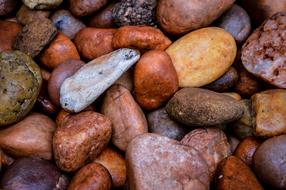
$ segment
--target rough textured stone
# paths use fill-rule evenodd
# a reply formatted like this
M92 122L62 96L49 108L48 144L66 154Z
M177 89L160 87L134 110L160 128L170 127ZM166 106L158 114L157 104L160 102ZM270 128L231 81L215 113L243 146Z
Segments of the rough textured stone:
M251 98L252 102L252 108L254 112L255 135L261 137L270 137L280 135L286 133L286 90L277 89L275 90L269 90L256 94Z
M267 82L280 88L286 88L286 42L285 44L286 38L285 32L286 28L286 12L281 12L274 15L268 19L249 37L245 43L242 48L242 62L245 68L251 73Z
M0 112L0 126L11 124L18 121L24 117L33 107L37 99L40 89L42 83L42 79L40 69L33 59L27 55L19 51L7 51L0 53Z
M72 76L66 79L63 83L60 90L60 102L62 107L67 110L73 112L79 112L85 108L93 102L109 87L126 71L134 64L135 64L140 57L140 53L138 51L126 48L122 48L111 53L100 57L90 62L82 67Z
M21 51L33 57L36 57L49 42L53 40L57 33L57 30L49 19L38 19L29 23L23 27L21 32L19 33L13 46L13 48Z
M255 153L254 158L254 169L256 174L261 180L278 189L286 189L286 180L285 182L286 174L286 167L285 163L286 147L286 135L282 135L280 136L271 138L266 141L259 146Z
M222 130L215 128L208 128L204 129L196 129L187 134L180 142L185 145L190 146L196 149L202 156L206 161L208 165L211 175L212 177L215 173L216 169L219 162L230 155L231 155L231 150L226 136Z
M201 190L205 190L209 189L209 174L207 164L197 151L191 147L185 146L174 140L154 134L145 134L135 138L128 147L126 156L127 162L128 180L129 190L157 190L161 189L168 190L192 189Z
M240 118L243 114L243 105L238 101L228 96L208 90L204 89L194 88L183 88L176 93L171 99L166 106L166 110L171 117L184 124L191 126L211 126L215 125L228 123L236 120Z

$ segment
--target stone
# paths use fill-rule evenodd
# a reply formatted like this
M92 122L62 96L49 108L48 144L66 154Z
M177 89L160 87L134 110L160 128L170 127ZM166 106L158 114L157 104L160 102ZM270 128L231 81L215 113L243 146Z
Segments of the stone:
M244 99L240 101L242 104L244 108L244 112L241 118L238 120L232 123L231 124L230 126L234 135L238 138L241 139L248 137L250 137L254 135L254 117L252 109L252 105L251 100L245 99Z
M179 87L201 87L205 85L209 84L220 78L224 73L226 73L234 61L236 54L237 49L235 40L229 33L220 28L214 27L201 28L203 29L196 30L185 35L173 43L168 47L166 51L171 58L178 75L179 83Z
M33 107L36 101L39 94L42 82L42 79L39 66L35 63L31 57L22 52L18 51L5 51L0 54L0 103L0 126L7 125L14 123L24 118L30 111Z
M22 0L25 5L31 9L50 9L58 7L63 1L64 0Z
M205 190L209 189L209 171L206 162L194 148L182 145L177 141L155 134L145 134L137 137L129 144L126 156L128 180L128 185L130 190L157 190L161 189L168 190L194 189L199 190Z
M126 48L123 48L100 57L88 63L82 67L73 75L65 80L62 85L60 91L60 102L62 107L67 110L71 112L78 112L82 110L88 106L92 103L108 88L126 71L134 64L138 61L140 57L140 53L138 51Z
M209 170L212 178L214 176L217 166L219 163L221 161L225 158L231 155L231 148L227 138L224 132L221 130L217 128L208 128L202 129L201 128L193 130L184 137L180 142L185 145L193 148L197 150L206 161L208 165Z
M285 44L286 38L285 32L286 26L286 12L278 12L269 18L258 28L253 32L244 44L242 48L242 54L241 59L243 64L247 71L251 73L257 77L279 88L286 88L286 42Z
M239 158L246 164L250 167L252 167L254 154L258 147L260 146L261 142L257 139L253 137L250 137L243 139L239 144L236 149L234 153L235 156Z
M64 10L62 9L57 11L51 16L51 20L58 30L62 32L71 39L74 39L75 35L82 29L85 27L85 24L80 20L76 18L67 10Z
M176 93L169 101L166 106L166 110L171 117L179 122L189 126L211 126L228 123L239 119L242 117L244 109L242 103L236 100L229 96L214 92L209 90L197 88L183 88Z
M286 150L286 135L279 135L281 136L274 137L269 139L265 141L259 146L254 155L253 162L254 160L254 170L256 174L261 180L262 181L270 185L275 188L280 189L285 189L286 187L286 180L285 182L286 170L285 160Z
M103 149L107 146L111 137L111 123L109 119L103 115L92 111L86 111L74 115L68 116L68 119L62 121L56 129L53 139L53 148L55 161L57 165L61 170L69 172L75 171L83 166L87 163L91 161L100 154Z
M148 132L148 127L146 119L144 113L134 99L131 93L124 87L120 85L114 85L108 89L104 97L101 112L102 113L111 120L112 124L112 143L122 151L126 151L127 147L131 140L137 136Z
M252 171L251 170L245 163L238 158L234 156L229 156L231 157L226 158L219 164L216 175L216 189L219 190L236 190L240 189L247 190L263 190L263 188Z
M49 43L53 40L57 33L57 30L49 19L47 19L41 18L43 19L38 19L33 21L29 23L23 27L21 32L18 34L13 46L13 48L21 51L31 56L32 57L36 57L43 49Z
M147 118L148 122L149 132L159 134L159 135L167 137L171 139L177 140L181 140L189 131L189 129L187 129L187 127L171 119L166 111L166 109L165 108L162 108L155 110L147 114Z
M6 129L0 130L0 147L6 152L10 155L16 157L21 157L34 156L49 160L51 160L53 156L52 143L53 135L56 127L54 122L50 118L45 115L37 113L32 113L22 120Z
M286 90L278 89L270 90L261 92L256 94L251 98L252 102L252 108L254 112L254 125L255 135L261 137L269 137L281 135L286 133Z
M110 174L112 179L112 183L113 187L121 187L125 184L127 176L126 169L126 163L124 158L119 152L114 150L114 149L108 147L104 150L101 153L93 162L99 163L100 164L106 168Z

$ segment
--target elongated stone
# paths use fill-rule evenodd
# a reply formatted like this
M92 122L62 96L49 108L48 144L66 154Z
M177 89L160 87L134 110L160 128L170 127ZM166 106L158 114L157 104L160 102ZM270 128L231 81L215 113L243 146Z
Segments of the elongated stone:
M79 112L95 101L104 91L108 88L126 71L134 64L138 61L140 57L140 53L138 51L126 48L122 48L100 57L90 62L82 67L72 76L66 79L63 83L60 90L60 102L62 107L66 110L72 112Z

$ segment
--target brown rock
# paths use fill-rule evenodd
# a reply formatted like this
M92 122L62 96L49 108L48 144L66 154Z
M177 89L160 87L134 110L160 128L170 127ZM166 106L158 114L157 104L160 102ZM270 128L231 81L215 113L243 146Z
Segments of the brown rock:
M102 151L102 152L93 162L99 163L100 164L106 168L110 174L112 179L112 186L116 188L116 187L120 187L124 185L125 184L127 175L126 174L126 165L124 157L118 153L118 152L111 148L106 148L106 149Z
M55 165L48 161L44 160L34 157L26 157L17 160L6 170L1 180L1 189L18 190L46 190L51 189L58 190L62 190L66 189L68 182L66 177L59 172Z
M239 144L234 153L235 156L241 159L244 163L250 167L252 167L253 159L254 154L258 147L260 146L261 142L258 140L252 137L248 137L248 138L243 139Z
M209 171L206 163L197 151L191 147L181 145L179 142L171 139L154 134L148 134L140 135L133 140L128 147L126 155L128 179L129 190L159 190L157 189L171 190L188 189L205 190L209 189Z
M169 115L174 119L186 125L191 126L211 126L228 123L232 121L238 120L243 114L243 107L242 103L228 96L208 90L204 89L196 88L183 88L177 92L169 101L166 106L166 109Z
M106 28L112 28L116 27L114 20L112 16L112 10L115 4L115 2L114 2L110 4L105 8L98 12L90 18L89 23L88 21L88 25L89 27Z
M272 85L276 86L280 88L286 88L286 63L285 65L286 57L286 43L285 45L286 37L285 33L286 25L286 12L282 12L274 15L270 18L265 21L247 40L243 46L242 51L242 55L241 59L244 66L249 72L262 79Z
M0 165L1 167L0 170L2 167L6 167L5 168L11 165L15 160L0 149L0 160L1 158L0 163L1 161Z
M16 39L17 34L21 31L21 26L15 22L5 21L0 20L0 52L7 50L12 50L12 46L14 42Z
M65 79L71 76L79 69L84 65L84 62L83 62L79 60L67 60L59 65L54 69L48 82L48 88L49 96L52 102L57 106L61 105L60 104L60 89L61 85Z
M24 5L22 5L20 9L18 11L16 15L17 21L23 25L26 25L33 21L40 19L45 19L49 17L50 15L50 11L44 10L34 10L30 9Z
M255 122L255 135L261 137L270 137L280 135L286 133L286 90L278 89L274 90L269 90L259 93L258 93L251 97L252 103L252 108L254 112Z
M16 0L0 0L0 17L9 15L11 13L18 7L18 1Z
M225 11L229 9L235 1L233 0L199 0L201 1L193 0L159 0L158 2L156 14L157 14L157 19L162 29L168 33L174 35L182 35L187 33L190 31L205 27L211 24L215 20L222 15Z
M69 0L70 7L69 8L73 15L74 15L78 17L85 16L89 15L97 11L101 8L105 6L108 2L108 0Z
M136 63L134 74L135 95L137 101L141 107L148 110L152 110L157 108L164 104L178 89L178 79L176 71L169 56L166 52L159 50L152 50L147 52L142 56L137 64Z
M135 48L141 50L150 50L154 49L159 50L164 50L172 43L160 30L153 27L147 26L123 26L118 29L113 38L112 43L113 47L117 49L120 48Z
M211 176L212 178L215 173L217 166L221 160L231 155L231 150L226 136L222 130L215 128L207 128L203 129L196 129L187 134L180 142L184 145L189 146L197 150L205 160L207 162L208 166Z
M50 115L56 114L57 110L57 106L52 103L49 96L47 89L47 81L43 81L43 82L39 96L38 95L36 104L40 109L43 113Z
M54 69L55 68L59 65L71 59L79 60L80 58L75 45L74 44L69 38L62 33L58 33L54 40L52 41L48 47L44 50L40 56L40 63L46 67L50 69Z
M238 158L234 156L230 156L222 161L219 165L218 168L216 175L216 189L219 190L236 190L240 189L247 190L263 190L263 188L249 167L242 161Z
M13 48L21 51L33 57L37 56L48 43L53 40L57 33L57 31L52 22L48 19L38 19L31 22L23 27L21 32L18 34L15 42L13 46Z
M67 10L57 10L51 17L51 19L54 24L58 30L62 32L68 37L71 39L74 39L75 35L83 28L85 27L85 24L80 20L76 18Z
M55 160L59 168L64 171L74 171L78 169L97 156L98 156L108 143L110 139L111 135L111 123L109 119L102 115L98 113L90 111L86 111L71 116L66 120L60 123L55 132L53 140L53 147Z
M186 129L183 125L178 123L170 118L165 109L166 108L161 108L147 114L147 118L148 122L149 132L154 133L156 133L162 136L165 136L171 139L177 140L181 140L189 131L189 129Z
M223 92L228 90L234 86L238 80L238 74L235 68L234 67L230 67L228 71L218 79L211 83L205 86L205 88L215 91L219 92Z
M112 46L112 39L116 31L116 29L108 29L88 28L90 27L82 29L79 33L78 31L74 41L81 56L87 60L91 60L111 52L114 50Z
M133 98L131 94L127 89L122 86L118 85L114 85L107 91L103 101L102 110L101 112L107 117L111 119L112 123L112 143L120 149L120 150L125 151L130 141L135 137L142 134L147 132L148 130L147 122L144 114L138 105Z
M4 129L0 131L0 146L3 150L11 155L16 157L35 156L49 160L53 159L52 158L52 141L53 135L55 128L55 123L48 117L42 114L34 113L29 115L24 119L8 128Z
M286 172L285 158L286 152L286 135L282 135L280 136L271 138L262 143L258 148L255 153L253 161L254 161L254 169L256 174L261 180L262 181L270 185L275 188L280 189L284 189L286 188L286 184L285 180Z
M110 176L106 168L101 165L97 163L90 163L79 170L73 178L70 184L69 185L68 190L107 190L111 189L112 184Z
M250 97L254 94L262 90L263 87L262 86L261 82L257 80L257 78L251 74L239 63L237 67L238 75L239 77L237 82L234 87L235 91L241 95L245 97Z

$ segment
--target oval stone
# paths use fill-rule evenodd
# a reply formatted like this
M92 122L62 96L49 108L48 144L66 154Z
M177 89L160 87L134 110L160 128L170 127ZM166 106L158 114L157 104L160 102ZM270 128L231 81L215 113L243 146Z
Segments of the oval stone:
M170 56L177 72L179 80L179 87L200 87L208 84L216 80L224 74L229 68L233 62L235 58L237 49L235 39L228 33L221 28L211 27L199 29L184 36L178 40L173 43L166 51Z

